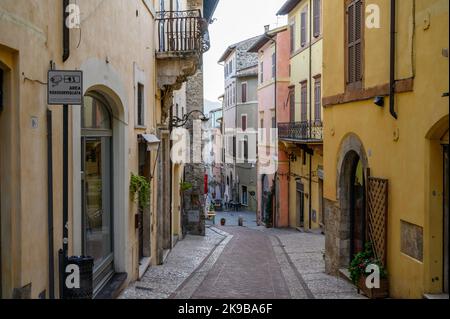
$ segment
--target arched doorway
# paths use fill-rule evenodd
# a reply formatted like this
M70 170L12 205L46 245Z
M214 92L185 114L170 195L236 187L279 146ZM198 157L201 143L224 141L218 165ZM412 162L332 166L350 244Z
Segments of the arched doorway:
M354 255L364 250L366 239L366 210L365 187L365 182L362 162L358 155L351 157L352 165L349 184L350 186L349 202L350 212L350 256L352 259Z
M81 119L82 181L82 243L83 254L94 258L94 293L101 289L104 284L110 279L114 271L113 219L112 191L113 179L112 156L113 134L111 110L106 100L99 94L91 92L85 96Z
M349 134L343 141L340 152L338 164L338 191L340 212L338 232L336 234L338 241L337 252L338 264L340 268L347 268L356 253L363 251L366 242L367 236L366 199L366 174L368 167L368 160L362 143L358 137L354 134Z

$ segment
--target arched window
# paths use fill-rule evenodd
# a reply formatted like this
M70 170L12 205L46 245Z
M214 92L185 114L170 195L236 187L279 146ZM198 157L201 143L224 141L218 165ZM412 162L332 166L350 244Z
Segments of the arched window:
M94 293L100 290L102 286L113 274L113 207L111 203L112 199L112 138L113 134L111 113L106 101L102 97L94 94L85 95L81 118L82 126L81 134L82 156L82 179L83 241L83 254L94 258Z

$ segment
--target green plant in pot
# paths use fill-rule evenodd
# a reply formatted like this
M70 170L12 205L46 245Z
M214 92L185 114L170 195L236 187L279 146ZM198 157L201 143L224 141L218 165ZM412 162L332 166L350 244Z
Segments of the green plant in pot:
M370 243L366 243L364 251L356 254L350 264L349 269L350 277L352 281L358 288L358 290L362 290L364 294L373 299L385 298L388 297L388 276L387 271L380 260L376 256L373 248L373 244L369 242ZM380 272L380 288L368 288L366 284L367 276L371 275L371 271L367 272L369 265L377 266Z
M138 202L140 207L145 208L149 207L150 205L151 187L150 183L145 177L137 175L132 174L131 176L130 183L130 192L135 200L137 199Z

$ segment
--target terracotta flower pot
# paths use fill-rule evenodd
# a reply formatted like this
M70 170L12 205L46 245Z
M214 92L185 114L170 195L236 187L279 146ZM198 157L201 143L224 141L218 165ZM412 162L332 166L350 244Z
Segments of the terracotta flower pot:
M225 226L226 222L226 219L224 218L222 218L220 222L221 224L221 226Z
M380 282L380 288L373 288L371 289L367 288L366 283L366 277L361 277L359 280L357 287L358 287L358 293L362 292L366 296L371 299L384 299L389 297L389 284L388 279L381 279Z

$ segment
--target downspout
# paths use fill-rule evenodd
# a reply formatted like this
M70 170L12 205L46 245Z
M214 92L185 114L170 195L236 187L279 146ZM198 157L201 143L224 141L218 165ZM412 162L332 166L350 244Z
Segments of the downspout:
M169 196L170 200L169 210L170 216L170 244L171 250L173 247L173 194L173 172L174 166L169 155L169 160L168 158L170 170L169 176L170 184ZM173 112L173 105L170 106L169 117L169 149L172 150L173 144L173 142L171 138L172 136L173 124L172 126ZM171 4L172 6L172 1Z
M309 124L309 137L312 138L312 25L313 15L312 8L313 4L310 0L309 9L309 66L309 93L308 91L309 97L309 112L310 116L308 126ZM309 219L308 217L309 223L309 229L313 228L312 227L311 216L312 218L312 159L313 153L309 155L309 206Z
M48 268L49 299L55 299L54 288L54 237L53 208L53 162L52 139L52 112L49 110L47 110L47 158L48 180L48 195L47 203L48 207L48 264L49 262Z
M391 116L395 119L398 119L398 116L395 110L395 88L396 84L395 79L395 70L396 66L395 62L396 54L396 0L391 0L391 5L390 28L390 85L390 90L389 94L390 102L390 108L389 108Z
M68 18L69 14L66 10L66 9L69 5L69 0L63 0L63 16L62 14L63 20L62 22L63 26L63 58L62 56L63 62L66 62L70 56L70 31L66 24L66 19Z

